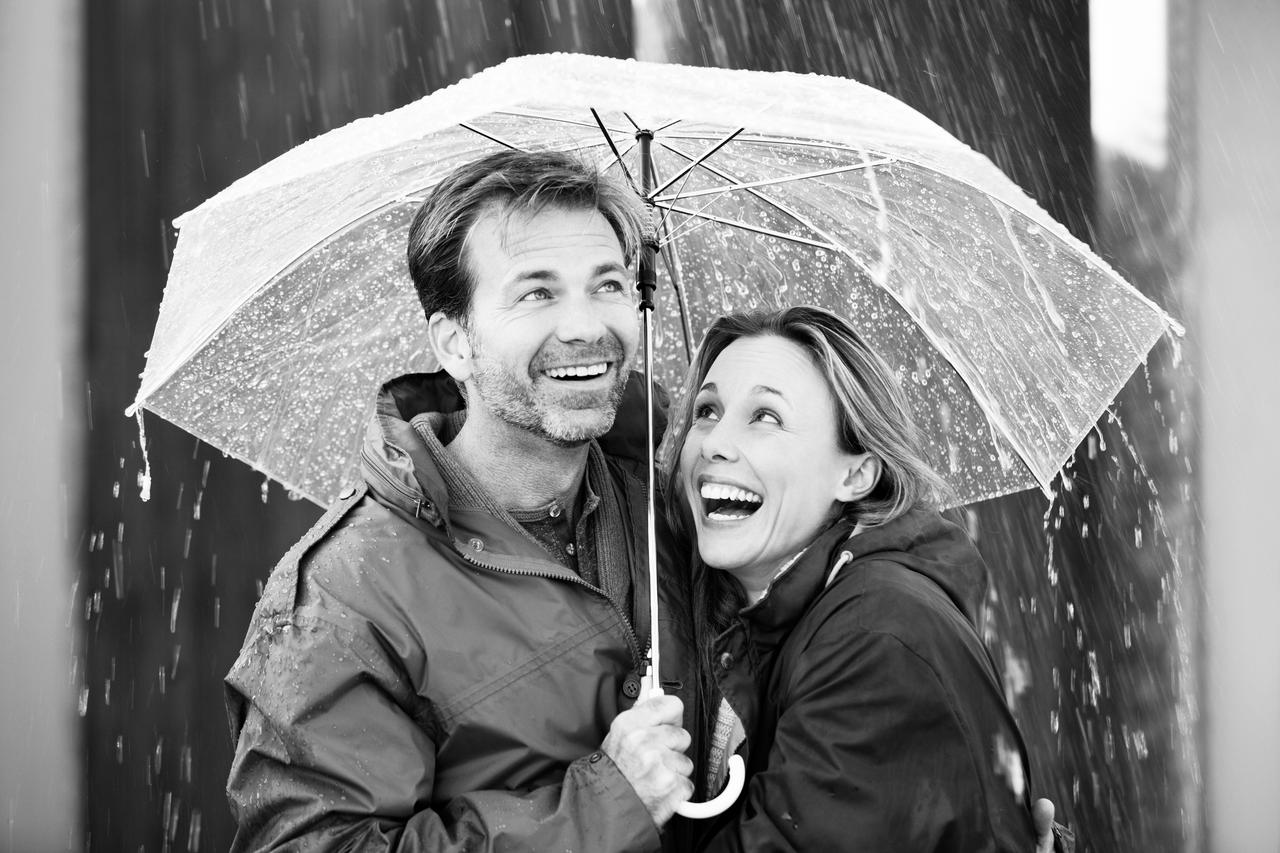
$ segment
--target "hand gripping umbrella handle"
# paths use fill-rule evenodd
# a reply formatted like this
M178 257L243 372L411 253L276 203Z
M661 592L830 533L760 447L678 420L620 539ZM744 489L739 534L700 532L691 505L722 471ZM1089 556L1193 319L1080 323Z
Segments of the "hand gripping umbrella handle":
M727 782L721 793L711 800L699 803L686 802L676 807L675 811L686 818L695 819L705 819L717 816L729 808L738 799L745 785L745 764L741 755L735 754L729 757ZM650 666L641 681L641 695L652 697L664 695L664 691L654 678Z

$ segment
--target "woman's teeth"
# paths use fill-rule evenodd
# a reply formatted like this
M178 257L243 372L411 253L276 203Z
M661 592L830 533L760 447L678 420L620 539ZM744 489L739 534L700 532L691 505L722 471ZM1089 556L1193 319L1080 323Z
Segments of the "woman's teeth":
M552 368L544 371L545 375L553 379L588 378L604 374L608 369L608 362L589 365L580 365Z
M750 516L762 506L763 498L758 494L736 486L707 482L700 487L700 495L704 502L707 517L714 520L737 520Z

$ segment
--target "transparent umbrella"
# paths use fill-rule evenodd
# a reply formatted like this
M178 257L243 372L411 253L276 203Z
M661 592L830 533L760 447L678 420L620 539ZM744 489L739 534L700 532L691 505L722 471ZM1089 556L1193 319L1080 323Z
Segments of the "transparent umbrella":
M645 323L654 376L675 388L702 329L719 313L809 303L842 313L899 373L933 464L965 503L1038 486L1043 490L1161 335L1181 328L1050 217L988 160L900 101L854 81L820 76L686 67L568 55L515 58L403 108L331 131L265 165L184 216L152 346L132 412L151 410L323 506L356 476L361 431L381 380L434 366L404 258L408 224L426 192L454 166L503 148L568 150L627 175L652 207L652 247L664 275Z
M899 101L853 81L821 76L708 69L569 55L515 58L403 108L331 131L263 166L184 216L156 330L133 410L149 409L323 506L355 477L362 426L379 383L392 375L434 368L404 258L408 223L426 191L455 165L502 148L575 150L603 167L641 176L637 130L652 130L653 201L664 275L654 318L654 373L674 389L702 328L724 311L802 303L822 305L846 315L900 372L935 465L965 502L1037 486L1047 490L1052 477L1172 320L1124 281L981 156Z

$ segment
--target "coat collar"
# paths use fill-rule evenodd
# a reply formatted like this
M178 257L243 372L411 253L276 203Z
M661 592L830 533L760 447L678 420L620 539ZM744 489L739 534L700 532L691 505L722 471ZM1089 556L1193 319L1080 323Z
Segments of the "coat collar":
M849 521L839 521L822 534L774 579L763 598L740 611L740 617L749 624L755 641L767 645L780 643L829 584L831 570L843 559L842 575L853 574L859 561L886 558L926 577L939 586L973 624L977 624L978 612L987 582L986 565L964 531L935 511L916 508L886 524L856 531Z

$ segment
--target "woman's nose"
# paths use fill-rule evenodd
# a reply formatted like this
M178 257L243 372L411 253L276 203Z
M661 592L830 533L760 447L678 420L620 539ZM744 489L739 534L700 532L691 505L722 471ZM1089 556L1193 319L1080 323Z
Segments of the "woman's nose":
M700 451L703 459L707 461L731 461L736 460L738 453L735 431L722 419L713 423L704 433Z

